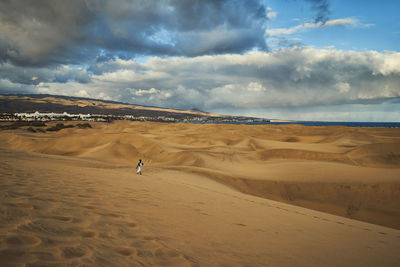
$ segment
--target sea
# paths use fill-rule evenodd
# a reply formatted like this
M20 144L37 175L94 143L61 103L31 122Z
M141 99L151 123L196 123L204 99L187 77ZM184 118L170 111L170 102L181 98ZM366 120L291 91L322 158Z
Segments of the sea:
M306 126L338 126L359 127L374 127L395 128L399 128L400 126L400 122L334 122L314 121L295 121L291 122L269 122L265 124L272 124L276 125L283 124L298 124Z
M371 127L394 128L400 128L400 122L334 122L328 121L330 122L324 121L287 121L283 122L205 122L205 124L235 124L258 125L281 125L294 124L308 126L337 126L358 127ZM199 123L198 121L194 123Z

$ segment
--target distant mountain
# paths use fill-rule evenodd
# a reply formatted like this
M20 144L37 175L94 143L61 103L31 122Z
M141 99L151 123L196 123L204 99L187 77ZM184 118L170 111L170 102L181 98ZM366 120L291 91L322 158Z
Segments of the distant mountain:
M185 110L180 110L148 106L136 105L111 101L77 97L50 95L46 94L28 95L23 95L19 94L15 95L0 95L0 113L29 113L38 111L42 113L47 112L61 113L66 112L72 114L90 114L113 115L117 116L126 115L149 117L156 117L163 116L178 119L198 117L225 118L226 116L205 112L197 109Z

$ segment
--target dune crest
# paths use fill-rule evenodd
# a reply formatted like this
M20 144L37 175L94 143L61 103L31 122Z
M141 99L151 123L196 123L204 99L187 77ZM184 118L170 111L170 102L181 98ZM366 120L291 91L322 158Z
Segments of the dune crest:
M7 266L234 266L340 266L344 265L365 266L395 266L400 260L398 249L400 245L400 170L398 163L400 129L387 129L331 127L216 125L141 123L120 121L112 123L92 123L92 129L65 128L57 132L32 132L25 128L0 131L0 266ZM139 157L145 162L143 175L137 175L135 168Z
M2 136L12 148L31 152L88 158L115 164L134 166L140 157L144 160L146 168L156 166L200 174L232 186L243 192L348 217L385 225L400 229L400 193L398 189L400 173L400 129L374 128L324 127L314 127L295 125L276 126L171 124L127 122L120 121L111 124L101 123L93 123L93 129L80 129L70 128L54 133L29 133L23 130L15 131L3 131Z

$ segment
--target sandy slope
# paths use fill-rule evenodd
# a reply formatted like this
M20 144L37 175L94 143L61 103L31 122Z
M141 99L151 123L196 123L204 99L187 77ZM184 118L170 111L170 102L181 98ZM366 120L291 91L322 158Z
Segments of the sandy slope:
M38 266L55 264L70 265L139 266L143 265L178 266L196 265L263 266L317 265L332 266L346 265L359 266L394 266L399 265L400 231L393 229L320 212L316 210L363 220L400 229L400 133L398 129L369 129L337 127L203 125L117 122L111 124L93 123L94 129L65 129L55 133L30 133L23 129L0 132L0 199L0 265L31 263ZM134 174L134 166L139 157L145 161L144 176ZM308 209L283 203L281 201L314 209Z
M318 210L400 229L400 129L373 128L325 127L308 127L295 125L275 126L211 125L141 123L117 122L111 124L93 123L94 129L65 129L56 133L30 133L22 130L15 132L3 131L2 135L13 149L49 154L74 156L82 158L90 158L111 163L134 165L140 157L144 159L146 166L157 166L197 174L218 180L243 192Z

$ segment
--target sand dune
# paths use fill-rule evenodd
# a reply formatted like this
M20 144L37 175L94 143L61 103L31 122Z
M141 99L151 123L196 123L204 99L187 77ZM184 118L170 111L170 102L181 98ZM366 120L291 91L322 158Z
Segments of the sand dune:
M312 127L293 125L277 126L213 125L116 122L112 123L92 123L93 129L68 128L58 132L32 133L24 129L0 131L1 156L0 265L61 265L132 266L152 265L167 266L218 266L313 265L336 266L345 264L354 266L377 265L396 266L400 261L397 251L400 247L400 224L400 130L381 128ZM145 164L143 177L136 175L134 167L140 157Z
M360 165L366 166L387 167L393 167L398 168L400 165L400 142L393 143L377 143L369 144L356 148L350 152L349 151L349 156Z
M370 205L358 197L351 201L338 201L335 192L328 197L324 196L324 203L331 206L323 207L319 198L315 198L317 204L308 203L311 193L293 193L290 198L271 182L289 181L294 184L317 182L336 188L339 183L345 188L351 188L354 183L368 187L376 184L389 183L395 187L400 181L395 177L400 177L400 135L398 129L390 129L334 127L308 127L296 125L274 126L220 125L199 125L116 122L112 124L96 123L94 129L79 129L69 128L55 133L39 134L29 134L23 131L17 134L13 132L3 134L8 135L8 142L12 148L33 152L57 155L65 155L95 159L112 163L133 165L140 157L150 165L170 168L193 167L202 168L202 174L212 178L219 172L232 179L222 179L227 184L232 180L257 181L257 185L244 187L234 183L233 186L244 192L308 207L331 212L335 214L400 228L400 210L390 213L393 222L388 224L388 219L382 220L382 216L364 216L362 210L382 211L386 209L387 205L382 203L380 208L371 204L375 201L380 203L380 197L375 199L376 194L370 194L372 199ZM400 192L388 190L387 195L397 206ZM349 189L341 189L342 194L359 195L356 191ZM348 213L349 207L354 206L353 202L357 202L358 209ZM260 183L264 184L263 188L269 188L264 192L260 192ZM319 187L314 187L313 195L319 194Z
M118 186L122 179L126 179L131 173L115 173L106 169L98 168L99 164L86 162L84 168L78 161L59 158L47 158L12 153L4 155L4 150L0 155L7 158L1 164L1 197L0 266L16 266L26 264L34 266L80 266L84 265L97 266L141 266L145 265L170 266L191 266L190 262L178 251L170 248L155 238L146 226L137 221L133 212L123 207L128 204L134 204L138 201L142 201L146 191L141 183L138 188Z

